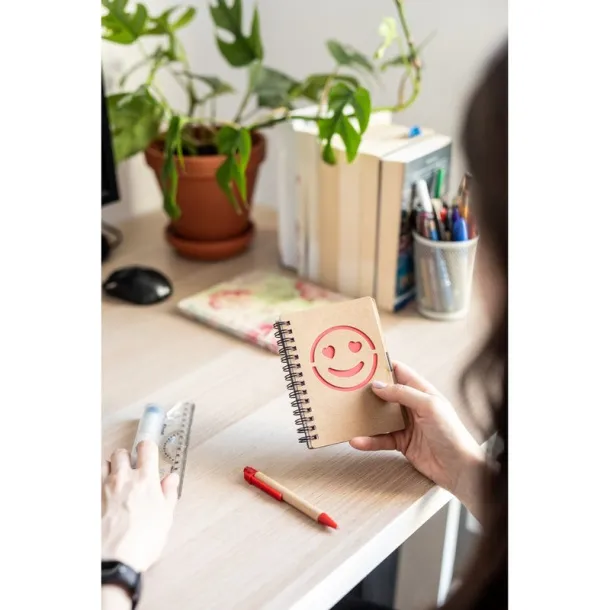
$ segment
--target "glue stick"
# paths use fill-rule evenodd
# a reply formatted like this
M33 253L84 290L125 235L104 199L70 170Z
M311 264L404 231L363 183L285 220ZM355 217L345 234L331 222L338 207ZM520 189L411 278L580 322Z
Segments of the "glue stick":
M152 440L157 446L160 442L163 429L165 422L166 414L164 410L157 406L153 405L148 405L145 409L139 423L133 445L131 456L132 467L135 467L137 460L137 445L144 440Z

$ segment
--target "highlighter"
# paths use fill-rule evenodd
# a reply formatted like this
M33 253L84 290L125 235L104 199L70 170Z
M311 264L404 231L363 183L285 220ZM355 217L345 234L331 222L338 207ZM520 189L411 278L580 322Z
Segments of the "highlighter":
M145 409L138 426L132 449L131 456L132 467L135 467L137 460L137 447L139 443L145 440L150 440L159 445L165 423L166 415L165 411L156 405L148 405Z
M435 190L434 197L438 199L442 198L442 192L443 192L445 172L443 168L439 168L437 171L436 176Z

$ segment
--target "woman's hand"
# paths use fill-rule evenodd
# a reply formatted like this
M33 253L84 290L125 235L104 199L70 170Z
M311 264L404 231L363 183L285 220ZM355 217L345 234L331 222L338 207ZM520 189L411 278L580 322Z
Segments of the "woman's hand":
M158 560L165 545L173 520L174 509L176 504L179 477L174 473L159 481L159 462L157 445L150 441L144 441L139 444L136 468L131 467L129 454L124 448L113 452L110 462L103 463L102 476L102 559L121 561L140 573L146 571Z
M354 438L350 443L354 448L367 451L384 450L399 450L416 469L436 483L454 494L477 518L481 477L486 467L485 453L462 423L451 404L428 382L404 364L395 362L393 366L397 383L385 386L378 382L373 382L373 391L385 401L399 403L405 407L410 421L404 430L378 436Z

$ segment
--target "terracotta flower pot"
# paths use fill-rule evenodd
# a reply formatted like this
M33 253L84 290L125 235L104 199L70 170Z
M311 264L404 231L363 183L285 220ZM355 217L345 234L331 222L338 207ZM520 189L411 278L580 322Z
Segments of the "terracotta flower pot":
M178 165L178 177L177 202L181 212L180 218L170 222L166 232L166 237L170 244L182 255L203 260L219 260L238 254L247 248L254 234L254 228L249 216L249 211L242 208L242 213L238 214L216 182L215 173L226 157L219 155L208 155L204 156L184 156L184 169ZM259 168L265 157L266 141L262 134L254 133L250 160L246 172L248 203L251 206ZM163 143L154 141L145 152L146 162L154 171L160 186L163 161Z

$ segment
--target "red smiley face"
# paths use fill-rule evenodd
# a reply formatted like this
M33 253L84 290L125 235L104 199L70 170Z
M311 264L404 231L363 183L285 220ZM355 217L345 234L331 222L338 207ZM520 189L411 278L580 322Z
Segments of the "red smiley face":
M349 326L336 326L328 329L317 337L311 349L310 358L314 374L325 386L342 391L350 391L360 389L370 382L377 368L378 358L375 346L369 337L357 328Z

